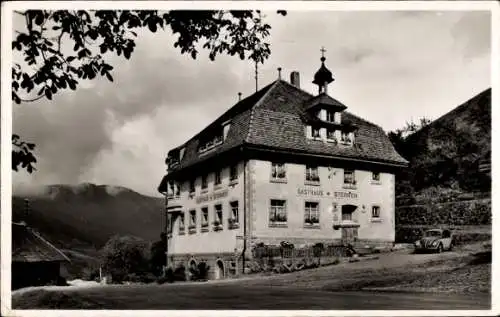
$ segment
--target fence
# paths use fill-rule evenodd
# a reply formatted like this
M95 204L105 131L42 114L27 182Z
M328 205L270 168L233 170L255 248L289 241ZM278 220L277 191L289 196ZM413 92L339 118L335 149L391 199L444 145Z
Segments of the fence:
M258 246L253 249L253 257L258 259L267 258L274 258L279 257L288 259L291 258L301 259L306 258L331 257L346 257L348 250L346 246L340 245L327 245L323 247L315 247L315 246L299 248L294 248L278 246L269 246Z

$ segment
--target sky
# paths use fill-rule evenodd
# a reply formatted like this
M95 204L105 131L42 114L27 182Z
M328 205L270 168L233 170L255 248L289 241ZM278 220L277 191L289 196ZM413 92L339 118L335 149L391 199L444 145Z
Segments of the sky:
M31 175L25 172L13 173L13 191L18 193L24 189L45 184L76 184L84 182L123 186L147 195L158 196L156 189L165 171L164 161L168 151L188 140L237 102L239 91L245 97L255 92L254 65L237 57L221 56L212 63L204 52L195 61L173 47L174 39L169 31L153 33L140 31L131 60L109 56L109 60L115 67L113 72L114 82L100 79L82 83L77 91L69 91L56 95L52 101L42 100L13 106L13 132L36 144L37 171ZM325 47L326 66L332 71L335 81L329 85L328 93L345 104L349 111L390 131L404 126L405 122L422 118L436 119L491 86L490 12L438 11L331 11L311 12L289 11L286 17L265 11L267 21L272 27L269 39L272 55L259 70L259 88L277 79L277 67L282 67L282 79L289 80L290 71L300 71L301 88L316 95L317 90L312 83L313 75L320 65L320 48Z

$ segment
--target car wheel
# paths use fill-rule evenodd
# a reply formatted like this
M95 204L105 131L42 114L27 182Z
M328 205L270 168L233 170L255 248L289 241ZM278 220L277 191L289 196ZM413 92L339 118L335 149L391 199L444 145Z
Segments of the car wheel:
M438 253L442 253L443 252L443 248L442 244L439 244L437 251Z

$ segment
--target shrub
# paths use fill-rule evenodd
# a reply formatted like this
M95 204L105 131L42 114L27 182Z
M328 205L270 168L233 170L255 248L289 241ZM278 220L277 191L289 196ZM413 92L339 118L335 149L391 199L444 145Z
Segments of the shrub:
M81 275L82 280L89 281L94 281L99 280L100 276L99 271L99 269L97 269L89 267L84 267L86 268L83 268Z
M186 270L184 266L184 265L181 264L175 269L174 274L174 280L177 281L186 281Z
M148 271L148 260L149 256L146 253L148 249L145 241L139 238L131 236L113 236L106 244L101 251L101 255L103 267L104 270L111 275L114 282L118 282L122 281L130 274L142 274Z

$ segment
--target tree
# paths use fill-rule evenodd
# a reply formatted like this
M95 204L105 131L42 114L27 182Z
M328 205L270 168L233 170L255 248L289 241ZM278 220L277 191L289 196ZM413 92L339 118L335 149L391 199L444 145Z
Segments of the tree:
M152 273L157 276L161 275L163 271L163 267L166 263L166 250L167 252L166 245L167 241L166 240L166 234L162 232L161 236L161 240L154 242L151 247L151 251L150 264Z
M236 55L241 59L248 59L261 64L270 56L270 45L264 40L269 36L271 27L263 21L263 16L260 11L226 11L222 10L204 11L176 11L160 12L155 10L127 11L53 11L29 10L15 13L25 19L26 30L16 30L16 36L12 43L12 50L21 52L24 59L23 65L16 63L12 66L12 97L15 103L29 102L44 98L51 100L54 95L65 89L75 90L81 80L92 80L101 75L113 82L112 71L114 67L105 60L111 53L129 59L134 52L137 29L147 29L153 33L160 29L170 28L174 35L178 36L174 46L180 49L182 54L189 54L193 59L197 58L200 48L208 51L210 60L215 60L216 56L222 54ZM20 166L32 172L34 144L25 155L17 155L15 169ZM279 10L277 14L286 15L286 11ZM71 49L65 50L65 45Z
M148 272L148 262L149 256L147 253L148 247L148 243L138 237L130 236L120 236L116 235L111 237L105 245L100 251L102 266L106 273L111 274L113 280L118 282L122 281L131 274L141 275Z

